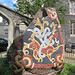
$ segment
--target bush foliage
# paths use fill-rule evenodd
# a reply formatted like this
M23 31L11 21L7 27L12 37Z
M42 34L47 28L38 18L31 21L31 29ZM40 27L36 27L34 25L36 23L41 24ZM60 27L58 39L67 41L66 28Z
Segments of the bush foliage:
M68 62L66 63L65 64L63 71L63 72L60 73L62 74L56 74L59 75L75 75L75 65L73 65Z
M0 58L0 75L12 75L8 65L8 61L7 58Z
M7 58L0 58L0 75L12 75L10 70L9 67ZM75 65L73 65L67 62L67 64L66 62L62 73L56 75L75 75Z

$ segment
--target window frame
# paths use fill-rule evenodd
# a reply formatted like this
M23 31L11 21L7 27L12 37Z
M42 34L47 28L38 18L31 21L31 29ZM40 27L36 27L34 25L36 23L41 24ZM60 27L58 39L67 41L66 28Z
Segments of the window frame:
M71 23L72 23L75 23L75 21L70 21L70 34L71 37L75 37L74 30L74 24L72 26L72 28L71 27ZM72 35L71 33L72 32ZM72 31L71 30L72 29Z
M71 0L69 0L69 13L73 15L75 15L74 11L75 9L73 7L74 7L73 4L75 1ZM72 1L72 8L70 6L70 4ZM72 10L72 11L71 13L71 8Z

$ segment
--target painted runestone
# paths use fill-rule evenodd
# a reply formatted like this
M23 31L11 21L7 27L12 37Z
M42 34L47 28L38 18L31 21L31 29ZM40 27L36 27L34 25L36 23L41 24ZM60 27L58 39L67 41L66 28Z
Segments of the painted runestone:
M64 56L63 58L64 45L61 31L61 27L58 19L57 16L56 10L53 8L48 8L50 9L46 9L47 15L46 17L38 18L37 19L32 21L32 22L27 29L24 34L24 36L22 36L18 43L18 51L17 49L18 54L15 57L15 59L17 66L22 67L18 70L16 71L18 72L25 68L48 68L57 67L57 69L59 69L63 67L64 65Z

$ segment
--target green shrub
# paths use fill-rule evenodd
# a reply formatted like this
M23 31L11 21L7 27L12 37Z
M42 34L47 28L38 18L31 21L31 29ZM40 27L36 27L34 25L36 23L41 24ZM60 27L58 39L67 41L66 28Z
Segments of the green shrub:
M67 64L66 62L62 73L60 74L56 74L59 75L75 75L75 65L73 65L67 62Z
M0 75L12 75L8 65L8 61L7 58L0 58ZM67 64L66 62L62 73L60 74L56 74L59 75L75 75L75 65L73 65L67 62Z
M8 64L7 58L0 58L0 75L12 75L10 70Z

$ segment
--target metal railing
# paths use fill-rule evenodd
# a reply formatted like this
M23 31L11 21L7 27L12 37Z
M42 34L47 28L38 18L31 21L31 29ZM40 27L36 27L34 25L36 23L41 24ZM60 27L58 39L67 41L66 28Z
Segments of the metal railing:
M70 58L75 59L75 51L70 47L73 47L68 44L66 44L65 47L65 56L66 58Z

